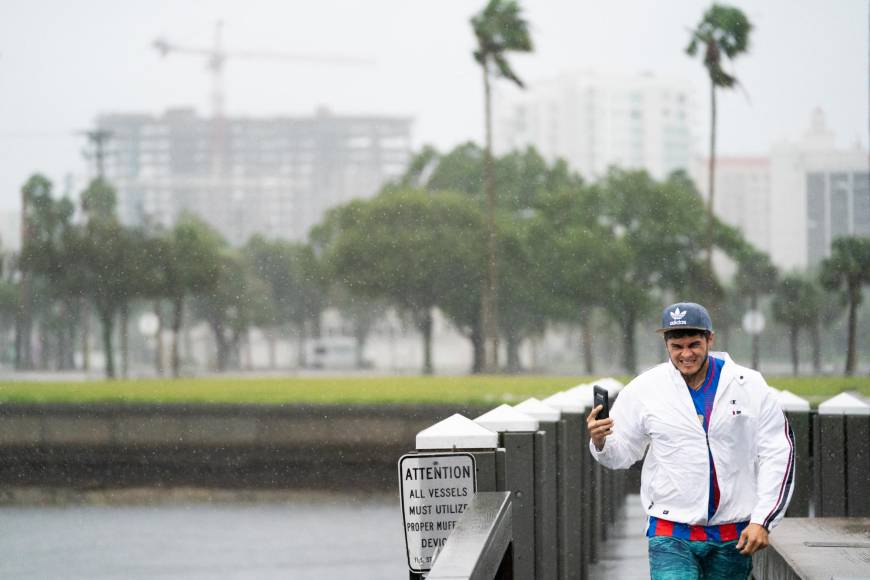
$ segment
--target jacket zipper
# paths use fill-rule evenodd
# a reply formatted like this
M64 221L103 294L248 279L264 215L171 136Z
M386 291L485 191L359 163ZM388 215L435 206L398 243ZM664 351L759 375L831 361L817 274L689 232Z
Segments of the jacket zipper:
M713 409L711 411L710 420L705 431L705 438L708 451L708 468L712 474L713 461L712 452L710 447L709 432L712 428L713 420L717 406L717 401L721 399L722 392L730 386L730 383L735 379L732 377L725 385L721 385L717 387L716 397L714 399ZM709 496L710 486L708 481L708 497L707 512L709 513L709 504L711 499ZM706 525L709 525L710 520L709 514L706 519Z
M708 424L707 428L705 432L706 445L708 450L708 470L710 474L711 478L713 474L713 463L712 452L710 448L709 431L711 424ZM712 498L709 497L710 489L711 488L710 481L708 481L708 497L707 510L706 510L708 514L705 525L709 525L710 518L709 515L709 505ZM711 423L712 421L712 411L711 413Z

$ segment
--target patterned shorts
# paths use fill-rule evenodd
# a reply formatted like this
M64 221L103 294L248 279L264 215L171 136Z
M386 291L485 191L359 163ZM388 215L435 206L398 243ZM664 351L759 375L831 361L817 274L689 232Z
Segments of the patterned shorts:
M722 542L706 541L691 541L665 536L658 536L649 538L649 559L651 580L743 580L749 578L752 566L752 557L740 553L736 548L737 541Z

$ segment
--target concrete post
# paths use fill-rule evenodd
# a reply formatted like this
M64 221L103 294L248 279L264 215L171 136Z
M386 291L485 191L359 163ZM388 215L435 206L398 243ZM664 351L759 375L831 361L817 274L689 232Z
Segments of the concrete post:
M784 390L777 393L777 397L781 407L786 415L794 436L795 472L795 483L793 495L788 509L786 513L786 517L809 517L809 510L812 486L812 481L810 436L812 427L809 402L788 391Z
M621 483L627 473L622 469L613 470L604 468L596 461L592 461L596 471L596 482L600 476L600 484L601 494L600 499L596 500L601 502L600 511L600 525L598 541L599 545L606 540L610 526L616 523L616 513L622 507L625 497L622 491L624 487ZM593 387L597 385L606 389L610 399L611 409L624 385L613 377L605 377L592 382ZM593 405L590 401L590 410ZM598 551L595 555L597 560Z
M556 474L557 458L557 426L562 413L535 398L531 398L513 407L539 421L539 431L536 437L535 462L535 472L540 479L536 481L535 508L535 539L536 571L538 580L556 580L558 576L558 559L557 484Z
M847 468L846 488L847 492L847 516L851 518L860 517L870 517L870 412L846 414ZM870 411L866 405L863 411Z
M557 460L558 494L559 550L559 580L585 580L585 572L588 561L583 551L583 540L582 499L581 495L583 472L583 457L588 454L583 436L585 425L584 405L574 396L562 391L542 400L545 404L559 410L561 415L558 425Z
M438 451L471 453L475 460L477 491L497 491L497 474L496 470L498 451L498 435L465 417L460 414L455 414L416 434L416 447L418 452L429 452ZM424 576L413 572L409 572L411 580L420 580Z
M586 425L586 417L591 410L593 402L593 386L589 384L582 384L565 391L583 406L580 441L582 474L581 489L581 519L583 526L582 546L584 557L584 578L587 564L597 562L598 545L601 537L602 519L602 505L603 501L601 484L602 468L591 456L588 450L588 433Z
M499 434L500 447L505 449L503 479L503 486L498 490L511 492L513 543L513 571L516 578L536 579L535 536L535 494L536 484L540 478L535 471L535 439L538 429L538 420L504 404L476 418L475 423Z
M816 491L815 498L816 516L837 517L867 515L868 506L867 491L870 487L870 465L868 461L868 448L870 441L870 406L855 396L847 393L842 393L819 405L815 423Z

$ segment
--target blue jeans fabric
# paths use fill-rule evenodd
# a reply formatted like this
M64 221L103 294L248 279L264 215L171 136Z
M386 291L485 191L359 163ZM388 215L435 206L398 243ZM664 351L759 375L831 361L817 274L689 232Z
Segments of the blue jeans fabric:
M735 547L737 542L690 541L666 536L657 536L649 539L649 559L651 580L743 580L749 578L752 566L752 557L741 554Z

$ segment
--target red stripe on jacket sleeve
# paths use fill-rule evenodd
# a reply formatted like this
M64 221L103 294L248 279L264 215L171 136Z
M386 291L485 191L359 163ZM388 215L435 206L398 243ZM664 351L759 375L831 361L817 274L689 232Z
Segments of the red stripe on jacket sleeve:
M767 527L770 522L781 509L787 493L787 484L790 484L790 479L792 472L792 464L794 460L794 448L792 440L789 433L789 425L787 420L784 416L784 426L785 436L789 446L789 455L776 504L764 519L764 526Z

